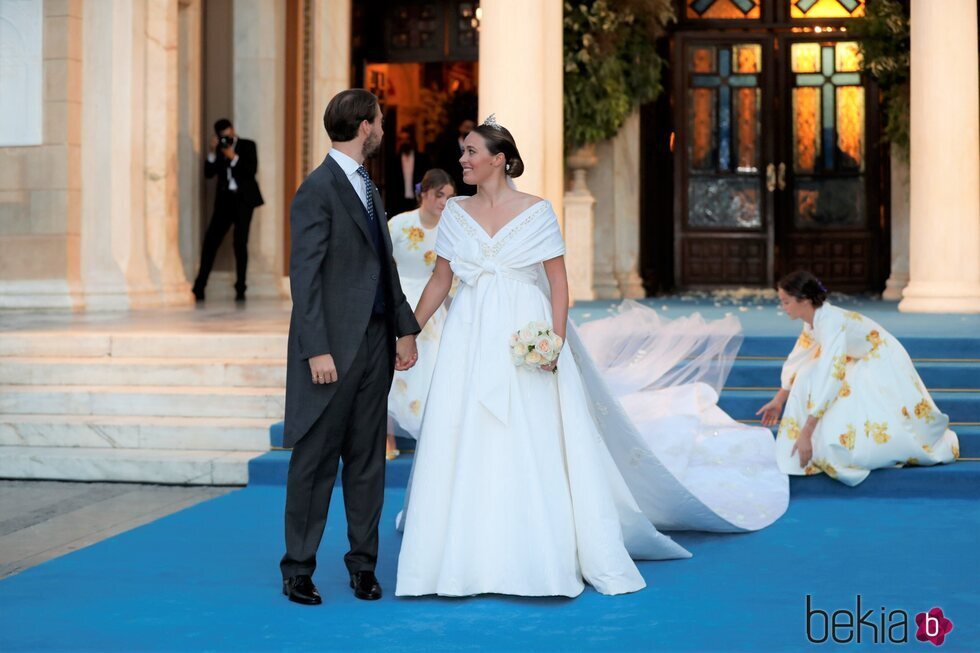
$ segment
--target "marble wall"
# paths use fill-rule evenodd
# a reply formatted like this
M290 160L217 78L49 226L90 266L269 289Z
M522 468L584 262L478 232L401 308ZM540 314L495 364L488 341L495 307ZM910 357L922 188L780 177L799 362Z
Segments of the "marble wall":
M37 0L0 0L0 115L3 119L0 123L0 146L38 145L42 143L43 89L43 43L44 5Z
M41 121L40 139L31 134L30 121L12 128L28 127L21 140L35 145L0 146L0 266L0 308L26 308L40 306L74 307L79 304L71 291L79 279L81 156L82 47L81 0L45 0L31 5L43 11L42 26L34 25L18 36L24 37L32 30L36 31L34 45L41 51L43 83L40 111L34 111L34 118ZM9 27L0 31L0 47L6 52L12 47ZM20 7L21 3L3 0L3 12Z

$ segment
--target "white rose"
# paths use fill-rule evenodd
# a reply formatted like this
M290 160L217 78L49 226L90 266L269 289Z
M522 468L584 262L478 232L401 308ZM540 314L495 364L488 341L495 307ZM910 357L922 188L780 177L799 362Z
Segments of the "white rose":
M519 344L519 338L517 333L515 333L510 336L510 345L513 347Z
M552 343L549 337L539 337L535 345L535 351L542 356L545 360L550 360L550 356L553 351Z
M518 336L521 342L531 342L533 339L535 334L531 330L530 328L526 327L518 331Z
M541 356L535 351L531 351L525 358L526 363L530 365L539 365L544 362Z

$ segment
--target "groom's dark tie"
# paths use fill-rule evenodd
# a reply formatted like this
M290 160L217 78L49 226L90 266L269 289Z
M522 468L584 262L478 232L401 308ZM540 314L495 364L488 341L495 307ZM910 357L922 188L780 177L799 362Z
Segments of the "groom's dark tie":
M374 204L373 191L373 183L366 169L362 165L356 171L363 180L365 184L367 209L368 215L372 223L377 220L377 216Z

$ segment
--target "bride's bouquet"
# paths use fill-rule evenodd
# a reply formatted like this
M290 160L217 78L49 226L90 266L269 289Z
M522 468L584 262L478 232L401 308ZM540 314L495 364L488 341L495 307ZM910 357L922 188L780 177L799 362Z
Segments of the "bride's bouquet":
M511 335L510 340L512 362L518 367L539 368L543 365L548 365L557 360L563 344L563 339L554 333L549 325L544 322L533 322Z

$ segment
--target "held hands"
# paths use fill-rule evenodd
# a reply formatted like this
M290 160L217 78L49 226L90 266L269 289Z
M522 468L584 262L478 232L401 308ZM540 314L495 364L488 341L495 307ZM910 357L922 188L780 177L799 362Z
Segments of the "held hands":
M331 354L324 354L317 356L311 357L309 361L312 377L313 384L327 384L336 382L338 377L336 366Z
M415 335L408 335L398 339L396 343L396 355L395 370L400 371L406 371L416 364L418 357Z

